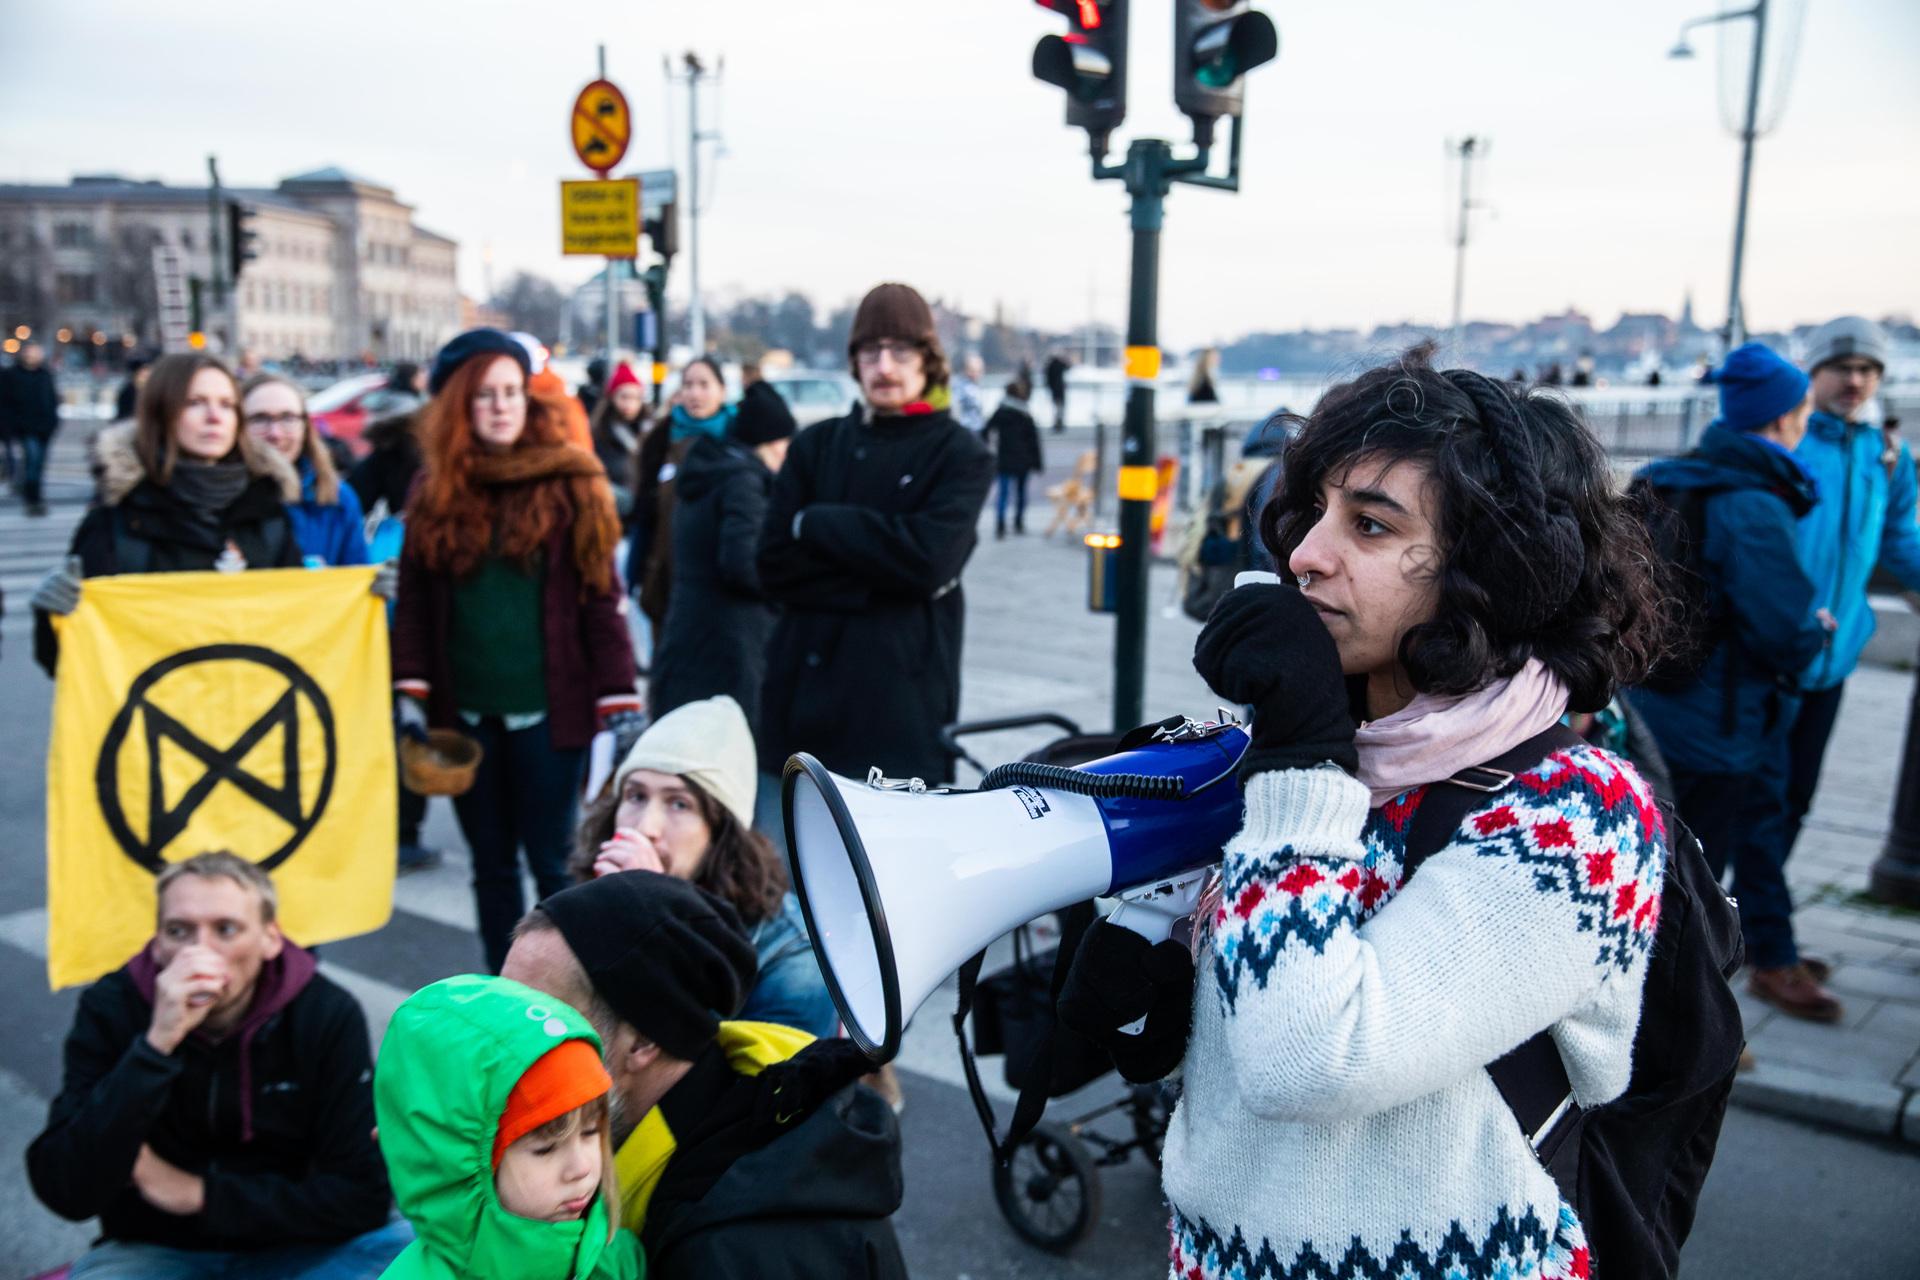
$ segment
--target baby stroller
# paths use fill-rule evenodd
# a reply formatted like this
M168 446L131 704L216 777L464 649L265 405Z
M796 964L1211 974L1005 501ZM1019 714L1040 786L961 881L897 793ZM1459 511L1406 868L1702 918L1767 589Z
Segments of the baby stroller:
M1041 1249L1064 1254L1091 1232L1100 1209L1099 1169L1123 1164L1138 1150L1157 1167L1174 1093L1169 1085L1130 1085L1115 1099L1071 1119L1036 1123L992 1171L998 1209L1017 1235ZM1055 963L1062 950L1070 957L1097 914L1092 900L1054 912L1057 923L1036 920L1013 931L1014 963L979 980L972 993L972 1045L956 1024L971 1092L990 1135L994 1127L993 1113L978 1080L973 1055L1003 1055L1006 1085L1023 1093L1042 1090L1048 1100L1075 1093L1113 1070L1111 1059L1093 1043L1058 1025L1054 1012ZM984 775L988 769L960 744L964 737L1044 726L1056 727L1066 735L1024 756L1023 760L1071 767L1118 751L1120 734L1086 734L1075 722L1055 712L952 724L941 732L942 743L958 758ZM1127 1137L1115 1138L1091 1128L1095 1121L1114 1114L1125 1116Z

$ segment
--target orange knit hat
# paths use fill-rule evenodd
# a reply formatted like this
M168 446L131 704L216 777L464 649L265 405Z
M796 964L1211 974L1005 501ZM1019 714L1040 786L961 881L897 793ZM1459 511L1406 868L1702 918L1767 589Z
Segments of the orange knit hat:
M497 1169L507 1148L519 1138L608 1092L612 1082L591 1042L574 1038L560 1044L539 1058L521 1077L511 1091L499 1124L492 1154L492 1166Z

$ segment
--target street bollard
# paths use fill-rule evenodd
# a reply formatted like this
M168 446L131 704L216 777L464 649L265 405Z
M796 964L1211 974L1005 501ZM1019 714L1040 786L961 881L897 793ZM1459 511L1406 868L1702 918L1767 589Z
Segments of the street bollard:
M1870 872L1870 893L1881 901L1909 908L1920 908L1920 669L1916 671L1915 691L1910 705L1901 769L1896 785L1891 824L1886 844Z

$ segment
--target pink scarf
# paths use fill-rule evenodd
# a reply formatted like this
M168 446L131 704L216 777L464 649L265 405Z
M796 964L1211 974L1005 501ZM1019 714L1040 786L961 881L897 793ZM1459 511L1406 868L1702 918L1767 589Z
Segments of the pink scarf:
M1500 755L1551 726L1566 713L1568 688L1537 659L1530 659L1517 673L1474 693L1460 696L1417 695L1404 709L1361 726L1355 738L1359 759L1358 779L1369 787L1373 808L1414 787L1436 781Z

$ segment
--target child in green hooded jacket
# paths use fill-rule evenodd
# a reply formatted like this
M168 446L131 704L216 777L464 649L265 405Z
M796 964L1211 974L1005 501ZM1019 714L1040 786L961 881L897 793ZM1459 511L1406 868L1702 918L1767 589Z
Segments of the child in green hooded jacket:
M639 1280L646 1271L638 1242L609 1215L617 1204L607 1115L610 1081L600 1063L600 1041L586 1020L570 1007L511 980L466 974L434 983L411 996L394 1014L378 1058L373 1085L378 1134L398 1207L415 1228L417 1239L385 1272L382 1280Z

